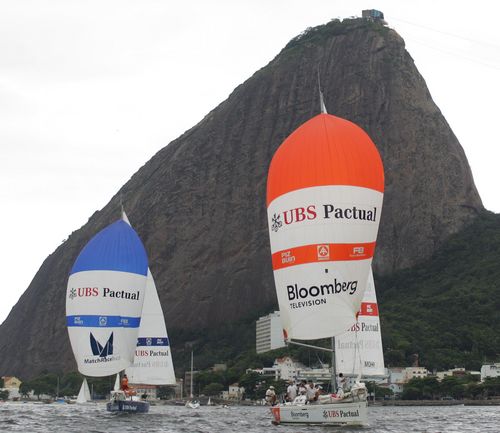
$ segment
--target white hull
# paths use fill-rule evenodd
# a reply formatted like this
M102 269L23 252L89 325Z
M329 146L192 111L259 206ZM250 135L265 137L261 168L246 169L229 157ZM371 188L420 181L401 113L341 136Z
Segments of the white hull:
M355 402L320 404L297 405L290 404L286 405L280 405L270 408L274 418L273 424L286 424L290 423L295 424L317 424L340 425L361 425L367 422L367 401L357 401Z

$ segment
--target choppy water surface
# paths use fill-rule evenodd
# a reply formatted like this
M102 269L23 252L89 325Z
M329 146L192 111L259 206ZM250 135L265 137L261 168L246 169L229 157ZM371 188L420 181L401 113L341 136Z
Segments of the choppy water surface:
M97 433L104 432L162 432L223 433L246 432L286 433L337 431L349 432L380 433L384 432L405 433L411 432L424 433L467 433L471 432L500 433L500 406L478 407L452 406L424 407L369 407L370 424L362 428L356 427L297 426L283 425L277 427L272 425L269 409L265 407L203 407L192 409L176 406L151 406L149 414L114 414L106 412L104 404L73 405L61 404L13 403L2 403L0 407L0 432L21 432L25 433L38 432L62 433L79 432Z

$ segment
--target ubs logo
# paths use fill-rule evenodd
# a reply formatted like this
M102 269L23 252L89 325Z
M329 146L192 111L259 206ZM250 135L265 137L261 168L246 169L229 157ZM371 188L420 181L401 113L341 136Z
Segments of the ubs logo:
M89 297L98 296L99 294L99 289L96 287L80 287L76 289L74 288L70 288L69 298L72 300L77 297Z
M279 213L278 215L275 213L272 218L272 224L271 229L272 227L272 231L277 232L282 225L283 224L281 220L281 216Z
M306 207L299 207L292 209L287 210L281 213L273 214L271 227L272 231L277 232L284 224L289 225L293 223L300 222L308 220L312 220L317 217L317 213L314 205L310 205Z

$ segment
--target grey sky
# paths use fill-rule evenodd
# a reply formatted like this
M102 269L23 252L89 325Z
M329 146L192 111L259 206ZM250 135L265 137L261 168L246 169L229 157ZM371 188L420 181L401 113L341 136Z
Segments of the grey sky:
M362 9L375 7L383 11L389 24L403 37L436 102L466 151L483 202L488 209L499 212L499 141L496 128L499 99L500 39L497 24L500 8L496 1L477 0L460 7L452 0L414 1L394 0L362 1L344 0L190 1L114 0L50 1L0 0L0 189L1 273L4 283L0 313L0 323L27 287L44 259L73 231L82 226L93 212L103 207L117 190L155 153L197 122L209 111L226 98L233 89L270 61L289 40L308 27L326 23L332 18L360 15Z

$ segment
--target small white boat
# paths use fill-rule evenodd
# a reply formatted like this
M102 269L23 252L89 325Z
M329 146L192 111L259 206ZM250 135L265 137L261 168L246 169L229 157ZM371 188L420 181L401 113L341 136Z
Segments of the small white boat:
M77 404L81 404L86 403L91 401L91 395L89 387L86 378L84 378L78 395L76 401Z
M191 408L192 409L196 409L200 407L200 405L199 401L195 400L193 400L194 395L193 394L193 380L194 362L193 351L191 351L191 358L190 379L190 398L191 400L186 401L185 407Z

